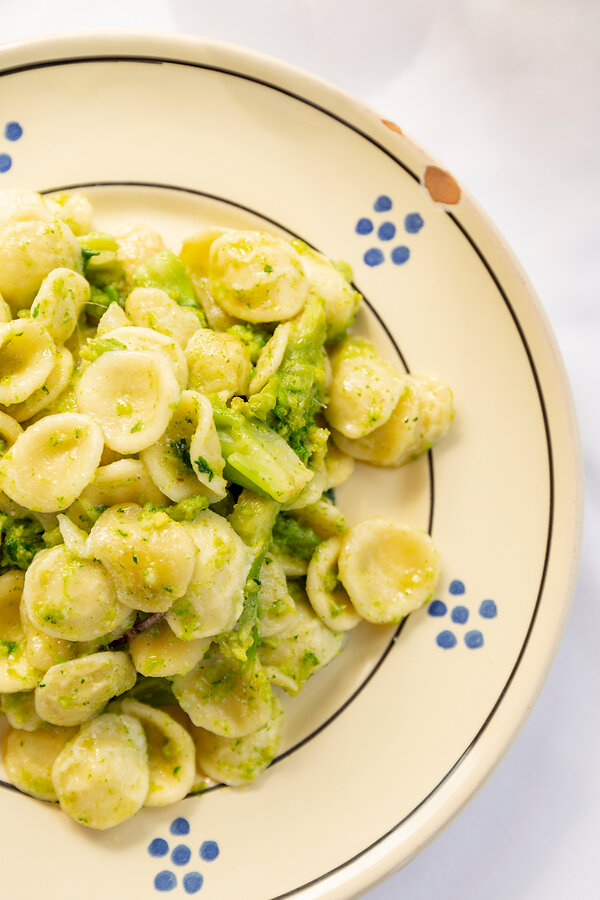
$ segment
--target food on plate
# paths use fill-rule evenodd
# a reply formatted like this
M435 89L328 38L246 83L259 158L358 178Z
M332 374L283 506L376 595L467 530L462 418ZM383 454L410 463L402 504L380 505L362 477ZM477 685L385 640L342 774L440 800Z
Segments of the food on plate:
M266 232L209 227L185 239L178 255L148 226L125 223L112 234L93 231L90 200L74 193L45 198L31 191L0 192L0 663L0 691L5 722L3 758L7 776L20 791L58 804L75 821L94 829L112 828L146 806L167 806L213 782L239 786L252 781L274 760L285 723L281 691L293 698L313 674L336 659L349 638L374 625L393 625L432 598L441 565L431 536L413 526L376 515L349 528L333 492L352 477L356 460L389 468L411 462L444 438L453 416L452 392L438 377L403 373L370 342L350 331L361 302L347 265L333 262L304 243Z

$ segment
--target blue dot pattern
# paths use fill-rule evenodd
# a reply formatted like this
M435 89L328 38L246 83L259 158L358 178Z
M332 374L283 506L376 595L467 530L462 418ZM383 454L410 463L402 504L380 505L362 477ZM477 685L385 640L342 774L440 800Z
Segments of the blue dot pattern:
M17 121L12 121L5 124L4 135L6 139L12 142L19 140L22 136L23 132L23 128Z
M379 226L378 232L378 236L380 240L385 241L391 240L395 237L396 231L396 226L391 222L386 221Z
M386 212L392 209L392 201L390 197L386 195L381 195L374 201L374 210L377 212Z
M471 649L476 649L482 646L484 642L483 634L478 630L474 630L467 632L464 638L465 644Z
M358 220L355 229L357 233L361 235L365 235L369 234L373 231L374 227L373 222L368 218L362 218Z
M154 885L157 890L162 892L171 891L176 887L177 883L176 877L172 872L165 870L157 874L154 880Z
M444 630L437 635L436 641L439 646L444 649L450 649L454 647L457 643L457 639L453 633L448 630Z
M437 599L432 601L429 605L428 610L429 615L435 617L440 617L444 615L447 611L447 605L442 601Z
M148 851L151 856L156 857L162 857L166 855L169 850L169 846L166 840L161 838L157 838L152 841L148 847Z
M171 823L170 830L171 834L176 835L185 835L189 834L190 830L190 825L188 820L182 817L178 817Z
M449 588L449 593L455 596L457 595L461 595L465 593L465 586L463 582L457 579L451 582Z
M392 250L391 255L392 262L396 265L401 265L407 262L410 256L410 252L409 248L403 245L401 245L396 247Z
M485 599L481 604L479 609L479 613L481 617L488 619L494 619L497 615L497 607L495 602L490 599Z
M191 857L191 850L185 845L178 845L173 851L171 857L173 863L180 866L187 865Z
M209 840L208 841L204 841L200 848L200 855L203 860L208 861L212 861L217 858L220 852L218 844L215 841Z
M183 879L183 886L185 891L189 894L197 893L202 887L204 879L200 873L194 872L190 872L185 875Z
M469 615L469 610L464 606L457 606L453 608L451 614L451 618L454 623L459 624L464 624L467 622Z
M404 222L404 226L407 233L412 234L418 233L422 228L424 224L423 218L417 213L411 213L406 216Z
M450 619L456 625L460 626L465 625L470 618L472 612L467 605L461 603L452 607L450 613ZM475 627L463 634L464 643L467 648L472 650L481 648L485 644L483 632ZM450 649L456 647L458 643L458 639L455 633L447 628L437 634L435 639L438 646L444 649ZM497 603L489 598L480 602L478 609L479 616L483 619L490 621L498 615ZM440 618L446 615L448 607L444 601L436 599L429 604L428 611L429 616ZM458 579L454 579L449 583L448 592L453 597L466 595L466 588L464 582Z
M0 153L0 173L4 173L10 170L12 163L12 159L8 154L4 153Z
M384 262L384 256L381 250L377 248L371 248L365 253L363 258L365 263L370 267L374 267L379 265Z

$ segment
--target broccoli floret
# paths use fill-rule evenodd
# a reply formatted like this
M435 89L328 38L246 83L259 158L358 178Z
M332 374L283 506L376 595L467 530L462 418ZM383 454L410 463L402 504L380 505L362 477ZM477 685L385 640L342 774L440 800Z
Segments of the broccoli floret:
M2 541L0 560L0 567L17 568L26 570L31 563L36 553L46 548L43 535L45 529L37 520L26 518L14 519L6 514L0 514L0 533Z
M206 320L204 314L199 306L192 282L181 259L175 255L172 251L167 249L156 254L136 269L133 280L136 287L158 288L163 290L181 306L194 309L202 325L206 325Z
M324 404L325 382L324 355L323 349L326 333L325 305L323 299L317 296L309 298L303 311L292 327L283 360L277 372L262 390L249 399L248 405L253 414L262 420L286 441L303 462L307 463L314 450L315 417Z
M227 329L227 332L239 338L245 345L248 351L252 364L256 364L261 351L271 336L271 332L266 328L259 326L251 325L247 323L233 325Z
M82 255L84 275L90 284L98 288L104 288L110 285L118 286L123 290L125 283L125 273L121 262L118 258L118 245L116 239L108 233L92 232L79 238Z
M85 306L85 311L89 318L96 322L99 321L110 305L115 302L122 308L124 308L125 302L125 296L120 290L118 285L113 283L101 288L91 285L90 288L90 299Z
M250 418L218 401L212 399L214 419L225 463L224 475L228 480L282 503L293 500L314 475L301 461L284 439L264 424Z
M317 546L321 543L321 539L310 527L302 524L294 518L284 512L280 512L273 528L273 548L284 556L296 557L305 560L310 560Z

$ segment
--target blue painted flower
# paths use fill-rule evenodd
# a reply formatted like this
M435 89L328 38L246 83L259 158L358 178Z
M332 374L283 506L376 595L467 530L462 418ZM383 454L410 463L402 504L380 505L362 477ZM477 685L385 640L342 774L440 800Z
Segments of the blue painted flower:
M444 650L455 648L458 644L458 639L455 633L448 628L439 632L436 636L436 644ZM456 625L465 625L471 616L471 612L468 606L462 603L452 607L450 614L451 621ZM484 637L481 630L474 628L465 633L463 637L465 646L472 650L481 648L484 644ZM486 599L481 602L478 609L479 616L483 619L488 620L494 619L498 613L497 605L492 599ZM435 618L441 618L445 616L448 610L447 604L439 599L434 599L428 606L428 615ZM453 597L466 595L466 587L463 581L454 578L449 584L448 593Z

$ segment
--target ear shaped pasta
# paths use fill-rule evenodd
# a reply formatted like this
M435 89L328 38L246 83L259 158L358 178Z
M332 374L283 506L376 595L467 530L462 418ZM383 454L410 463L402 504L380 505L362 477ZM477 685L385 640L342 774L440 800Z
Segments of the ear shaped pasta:
M147 743L149 772L149 787L145 802L146 806L165 806L183 799L191 791L195 777L195 747L189 732L165 712L142 703L126 699L119 702L123 713L136 718L141 723L145 733Z
M269 322L287 320L298 314L304 305L308 295L308 281L299 255L290 244L275 235L250 231L231 231L214 240L210 248L208 272L208 284L210 292L219 305L231 315L250 322Z
M135 453L148 447L160 438L168 424L173 406L179 398L179 386L170 365L161 353L142 351L122 351L118 350L103 354L85 370L77 386L77 399L79 408L97 422L101 429L107 445L112 449L124 454Z
M401 464L416 437L419 411L419 394L413 380L406 376L405 389L389 419L367 435L354 441L332 428L332 438L339 449L352 457L376 466L395 466Z
M260 586L258 594L260 613L258 629L260 638L275 636L289 627L290 618L294 619L296 615L295 604L288 590L286 577L282 565L269 553L265 557L261 566L259 577Z
M36 390L23 402L8 407L7 412L16 420L20 422L28 419L52 405L60 396L68 385L74 366L73 356L65 347L58 347L54 365L44 384Z
M335 444L331 443L328 446L324 460L327 473L327 490L340 486L350 478L354 470L355 462L354 458L340 450Z
M327 335L328 340L336 339L351 325L360 306L362 299L361 295L353 288L350 282L352 277L349 267L343 265L348 272L348 279L343 273L334 263L316 251L298 241L294 241L293 245L301 255L301 260L309 280L310 292L325 299L325 308L328 328Z
M325 497L321 497L318 501L291 512L294 518L311 528L323 540L341 535L345 530L346 526L344 516L335 504Z
M88 545L95 558L102 562L111 576L120 602L131 608L151 612L163 611L186 592L194 571L195 549L192 536L184 526L172 520L164 513L145 510L134 503L124 506L113 506L102 514L92 528Z
M199 278L208 278L210 249L215 240L231 230L215 226L211 226L185 239L182 243L182 247L179 256L190 273Z
M114 826L135 814L143 805L149 790L149 773L146 740L142 724L132 716L107 713L91 721L81 728L79 734L57 757L52 768L52 781L61 808L75 821L92 828L103 830Z
M30 732L9 728L3 740L3 760L6 771L11 783L26 793L41 800L56 801L57 797L52 781L52 769L56 758L77 733L77 728L46 727Z
M64 640L89 641L107 634L128 620L130 609L118 602L109 574L100 563L89 559L79 559L63 544L38 553L26 573L23 594L23 602L32 625L52 637Z
M257 361L247 392L250 396L257 393L266 385L269 380L278 370L283 360L287 346L291 329L291 322L287 322L277 326L273 334L263 348Z
M0 294L0 323L6 323L12 321L12 313L10 307L2 297Z
M233 396L247 393L251 369L249 354L243 342L234 335L200 328L191 338L186 347L185 353L188 362L190 386L194 389L208 395L214 395L224 402Z
M141 457L157 487L175 503L198 494L208 496L213 501L225 496L226 482L222 476L224 465L221 449L214 423L212 407L207 398L196 392L187 390L182 392L180 399L164 434L153 446L142 452Z
M33 690L26 692L19 692L4 694L2 697L1 710L5 715L9 724L12 728L28 732L32 732L45 725L38 715L35 709L35 699Z
M4 443L6 447L12 446L19 436L23 433L23 429L15 419L6 413L0 411L0 438Z
M0 292L14 311L29 307L44 278L51 270L63 266L74 269L81 269L81 252L78 242L70 229L51 209L38 194L31 191L7 191L1 193L0 204Z
M268 639L262 641L259 651L260 660L270 681L293 695L297 694L307 680L314 672L330 663L341 650L345 641L345 634L341 632L333 632L322 623L305 600L296 600L296 618L290 617L284 630L278 634L275 642Z
M0 461L0 487L10 498L28 509L43 512L53 512L63 510L72 504L92 478L100 460L103 445L102 432L89 416L73 413L63 413L45 417L26 429Z
M110 506L129 503L162 505L165 501L165 495L157 488L143 462L137 459L119 459L114 462L101 466L97 469L93 479L83 491L80 497L96 506Z
M202 326L197 314L192 308L182 307L163 290L156 288L135 288L127 298L125 308L127 314L134 325L155 330L174 340L184 349L195 332L199 330Z
M110 338L124 345L126 349L134 351L152 351L162 354L170 364L179 384L182 389L186 388L188 383L188 368L184 351L174 339L151 329L132 326L113 329L110 333Z
M46 328L56 343L61 344L70 337L74 330L84 306L90 299L90 286L83 276L67 268L57 268L50 272L42 283L31 308L31 318Z
M273 697L271 715L267 723L258 730L240 738L224 737L203 729L194 728L193 736L196 747L196 757L199 768L216 781L233 786L243 785L253 781L267 768L274 758L280 741L283 723L283 709L278 698Z
M53 195L51 198L45 196L46 206L53 202L57 204L56 215L66 223L75 235L80 235L88 233L92 227L92 206L88 199L84 196L80 194L61 193Z
M0 403L7 405L20 403L25 400L35 391L42 386L48 377L55 363L55 347L51 335L42 325L27 319L17 319L5 324L0 324Z
M312 608L326 626L334 631L348 631L360 623L361 618L354 609L343 586L339 583L337 563L341 547L341 537L333 537L318 545L308 565L306 589Z
M405 376L400 375L389 362L383 359L369 342L353 338L346 338L336 348L331 357L332 369L332 381L329 391L329 401L325 411L325 416L329 424L346 437L355 440L368 434L389 419L405 388Z
M185 675L194 668L203 657L210 644L210 638L204 638L195 640L183 641L176 637L167 623L163 620L144 632L129 640L129 651L137 671L145 676L156 677L169 677L175 675Z
M81 653L82 645L50 636L36 628L32 623L28 615L23 599L21 599L20 608L20 614L25 640L25 653L30 664L40 671L40 675L54 665L65 662L74 658Z
M358 613L370 622L381 624L396 623L430 599L438 582L440 569L438 553L430 537L426 532L382 518L377 517L358 524L344 536L338 562L340 579Z
M0 693L7 693L27 691L35 688L42 673L32 665L26 653L25 635L19 612L24 576L21 571L9 571L0 577Z
M96 332L96 337L103 337L109 334L118 328L127 327L131 326L131 323L123 309L116 302L112 302L108 307L99 320Z
M209 509L199 514L192 523L186 523L186 528L197 549L195 567L186 594L175 602L167 614L167 620L174 633L183 640L207 637L232 629L243 609L243 591L252 561L252 554L226 520Z
M165 249L164 243L159 234L149 227L144 225L125 223L113 232L118 246L117 256L124 269L127 283L131 286L136 269L157 253Z
M327 482L327 471L323 462L314 472L312 480L305 486L297 497L289 503L284 505L284 509L289 510L297 510L313 504L319 500L326 488Z
M38 715L45 721L55 725L71 726L80 724L92 718L104 708L110 699L132 688L136 680L135 669L128 655L121 651L105 651L74 659L62 664L57 664L49 669L35 691L35 705Z
M415 375L413 379L419 392L419 416L416 428L415 440L401 461L405 462L416 458L436 445L447 433L454 415L452 390L435 376Z
M272 693L265 673L257 660L245 665L224 656L214 647L187 676L173 678L173 692L181 707L189 716L193 724L225 737L238 738L262 728L271 717Z

